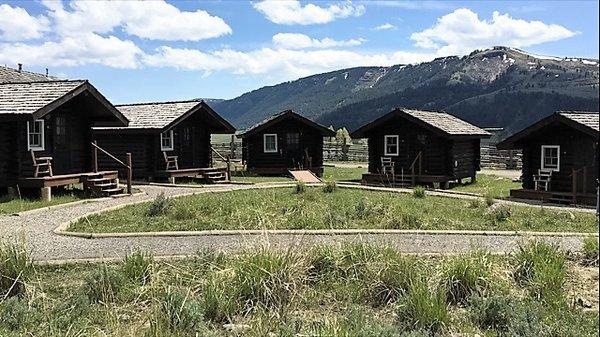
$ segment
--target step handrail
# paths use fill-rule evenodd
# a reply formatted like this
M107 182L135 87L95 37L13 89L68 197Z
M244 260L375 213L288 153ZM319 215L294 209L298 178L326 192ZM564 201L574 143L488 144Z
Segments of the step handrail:
M413 183L414 186L416 182L415 167L415 166L418 162L418 175L420 176L422 173L422 151L419 151L417 155L413 161L410 166Z
M216 153L218 157L220 157L222 161L226 162L227 168L227 179L228 181L231 180L231 163L230 156L228 155L224 156L217 151L214 147L210 146L212 152ZM211 162L211 167L212 165L212 160Z
M132 160L130 152L126 153L126 160L127 164L117 158L104 149L97 145L97 141L91 141L92 149L92 153L93 169L96 174L99 170L98 169L98 150L105 154L112 159L123 166L127 169L127 193L131 195L132 193Z

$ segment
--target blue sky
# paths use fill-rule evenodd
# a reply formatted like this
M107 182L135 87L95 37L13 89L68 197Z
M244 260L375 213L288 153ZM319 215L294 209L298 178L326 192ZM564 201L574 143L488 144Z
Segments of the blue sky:
M506 45L545 55L599 58L598 1L464 1L460 2L358 1L271 1L137 2L91 2L7 1L0 4L0 64L15 67L18 62L24 63L26 70L43 72L47 66L52 74L69 78L87 78L114 103L198 98L232 98L251 90L321 72L355 66L366 66L421 62L445 55L463 55L473 50L498 45Z

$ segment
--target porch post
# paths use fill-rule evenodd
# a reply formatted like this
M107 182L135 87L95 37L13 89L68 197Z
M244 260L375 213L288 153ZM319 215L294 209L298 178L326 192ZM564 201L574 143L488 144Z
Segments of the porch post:
M40 191L41 199L42 201L49 202L51 201L51 187L42 187Z

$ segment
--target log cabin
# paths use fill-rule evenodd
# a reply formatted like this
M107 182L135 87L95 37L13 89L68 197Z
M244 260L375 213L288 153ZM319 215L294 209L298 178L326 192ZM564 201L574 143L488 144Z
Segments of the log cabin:
M480 139L491 136L488 132L447 113L397 108L391 112L368 123L351 133L352 138L368 138L369 173L363 174L363 183L391 186L409 186L419 184L432 184L437 187L448 187L450 181L460 181L465 178L470 178L473 182L480 167Z
M598 183L598 164L599 112L573 112L557 112L533 124L510 136L498 144L498 149L522 149L522 189L511 190L510 195L514 198L539 200L558 203L588 204L592 205L596 203L596 195Z
M0 83L0 151L0 188L11 192L34 188L40 189L42 198L48 201L51 197L51 188L80 183L99 194L114 194L122 191L118 186L116 171L92 171L91 145L91 127L95 125L118 126L126 126L128 121L113 105L86 80L47 80L45 81L10 82Z
M212 182L220 181L229 179L229 174L226 168L212 168L212 159L211 134L228 133L235 133L235 128L218 114L203 100L180 101L141 103L122 105L116 105L117 109L130 120L129 125L120 127L103 127L93 128L94 139L99 146L118 156L128 152L132 153L133 179L146 180L168 179L173 184L176 177L200 178ZM111 165L107 157L98 159L100 163L106 166Z
M323 137L334 137L336 132L299 115L291 110L287 110L274 115L247 129L237 136L242 139L242 156L248 171L257 174L288 175L290 169L309 169L318 176L323 176Z

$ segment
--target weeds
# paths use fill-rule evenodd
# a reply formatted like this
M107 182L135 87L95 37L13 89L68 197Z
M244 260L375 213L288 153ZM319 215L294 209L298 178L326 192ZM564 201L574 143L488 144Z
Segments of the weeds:
M397 321L402 331L424 331L434 335L445 329L450 321L450 318L443 294L439 292L429 290L426 283L422 281L413 284L409 292L404 296L400 298L397 311Z
M422 186L415 186L413 189L412 194L414 198L423 198L426 196L426 192L424 187Z
M474 322L481 328L485 330L493 329L502 332L507 332L510 323L512 311L511 304L511 299L504 296L492 295L489 297L484 297L478 294L473 296L469 299L469 311Z
M302 194L306 192L307 188L305 183L301 181L298 181L295 186L294 193L297 194Z
M126 255L121 266L122 273L131 281L144 285L149 281L153 272L153 268L154 264L153 258L151 254L137 250L127 255Z
M23 244L15 243L0 243L0 301L5 298L17 295L23 295L25 292L25 283L33 271L33 264L28 251Z
M591 266L598 266L599 258L599 242L597 237L589 236L584 239L583 244L583 261L584 265Z
M238 302L239 294L237 290L234 286L232 277L226 273L220 272L218 273L213 273L202 287L202 306L204 310L204 317L206 320L218 323L222 323L230 321L235 314L239 311L239 306Z
M326 193L331 193L337 190L337 183L334 181L327 181L323 187L323 192Z
M442 268L442 274L440 280L440 288L445 294L446 301L451 304L466 304L472 295L482 293L489 287L491 276L491 262L489 253L477 251L476 252L454 258L445 263Z
M486 193L484 196L484 200L487 207L488 207L492 206L495 202L494 195L490 193Z
M566 276L565 256L556 244L549 244L542 241L531 241L519 244L518 249L514 257L514 264L515 266L514 277L518 284L528 287L532 296L537 299L543 299L552 301L561 299L563 295L563 288Z
M154 217L166 214L173 206L173 201L166 197L162 191L148 206L146 213L147 217Z
M116 300L118 292L120 291L124 283L124 278L122 274L115 269L110 267L106 264L102 264L86 277L83 285L85 294L92 303L103 302L103 303L112 302Z

